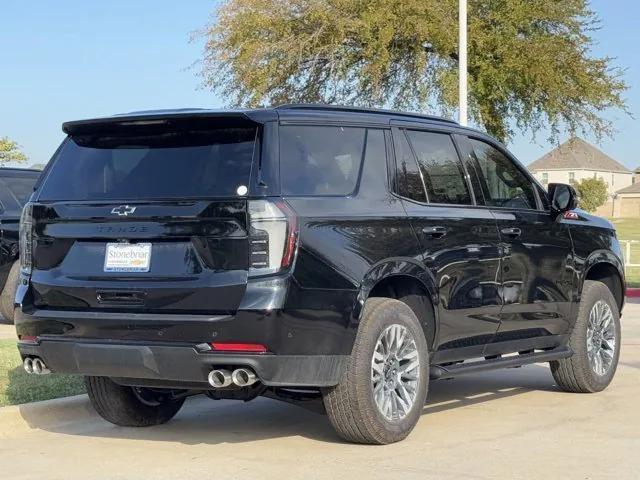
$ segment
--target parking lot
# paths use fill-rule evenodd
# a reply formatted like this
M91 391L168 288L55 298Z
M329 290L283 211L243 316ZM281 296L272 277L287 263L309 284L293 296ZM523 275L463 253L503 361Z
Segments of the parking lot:
M293 406L265 399L245 403L192 398L172 423L160 427L133 429L114 427L93 415L85 396L63 401L42 414L30 407L21 407L21 421L13 422L0 421L0 478L58 478L62 479L83 478L275 478L404 478L637 478L640 467L640 414L638 406L640 391L640 304L628 304L623 319L623 347L617 377L607 391L592 396L558 392L546 364L457 378L432 384L424 414L412 435L402 443L381 447L350 445L339 442L325 416ZM12 335L11 326L1 326L0 335Z

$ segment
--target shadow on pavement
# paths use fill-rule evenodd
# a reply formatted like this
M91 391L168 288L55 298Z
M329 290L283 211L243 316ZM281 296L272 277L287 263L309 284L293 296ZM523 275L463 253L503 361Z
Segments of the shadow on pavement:
M340 442L326 417L299 407L269 399L260 398L248 403L236 401L214 401L202 396L189 398L183 408L173 421L161 426L142 428L128 428L114 426L104 421L91 411L88 400L75 406L79 421L73 421L73 410L63 413L70 420L66 424L53 426L42 424L38 415L25 408L21 413L31 427L62 434L109 438L116 438L166 442L177 442L188 445L253 442L275 438L302 437L321 442ZM430 387L429 399L424 409L422 422L428 422L429 415L526 393L533 390L542 391L557 391L548 368L544 366L534 365L523 368L477 374L446 381L433 382Z
M478 373L462 376L449 380L438 381L431 384L428 399L423 411L424 415L451 410L462 407L480 404L503 398L516 396L533 390L559 392L550 373L548 366L535 364L520 368L505 369L482 373Z

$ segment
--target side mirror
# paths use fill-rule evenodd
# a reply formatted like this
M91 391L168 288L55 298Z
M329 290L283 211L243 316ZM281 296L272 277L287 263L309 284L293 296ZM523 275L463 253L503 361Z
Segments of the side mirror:
M577 206L577 193L571 185L558 183L551 183L548 187L548 191L551 202L551 210L557 213L563 213L575 209Z

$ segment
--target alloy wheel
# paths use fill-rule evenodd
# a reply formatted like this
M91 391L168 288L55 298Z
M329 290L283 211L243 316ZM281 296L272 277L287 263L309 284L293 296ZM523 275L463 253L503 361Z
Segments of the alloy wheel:
M418 393L420 376L420 359L415 340L411 332L405 326L394 324L385 329L380 335L375 346L371 364L371 377L374 400L379 411L387 420L394 421L400 420L407 416L414 404Z
M589 362L592 369L597 375L602 376L606 375L612 367L615 355L616 341L616 326L611 308L605 301L599 300L593 306L589 314L589 318L587 328L587 353Z

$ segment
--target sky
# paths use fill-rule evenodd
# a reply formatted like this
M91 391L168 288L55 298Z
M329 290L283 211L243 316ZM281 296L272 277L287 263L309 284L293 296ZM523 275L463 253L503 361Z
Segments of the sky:
M218 2L211 0L115 0L96 2L73 0L44 1L2 0L0 31L0 137L7 136L18 142L29 158L29 164L46 163L64 137L60 125L65 121L139 110L193 107L222 108L226 102L214 93L201 88L196 65L203 51L203 38L192 40L193 34L209 22ZM630 88L625 94L633 119L620 112L605 112L605 116L613 121L617 132L614 138L605 140L597 146L632 170L640 165L640 157L637 147L640 137L640 3L633 0L591 0L591 7L601 18L602 28L593 35L598 43L594 49L594 54L615 57L614 65L625 68L625 78ZM526 165L555 146L547 143L545 133L541 132L534 142L529 134L516 136L507 146Z

